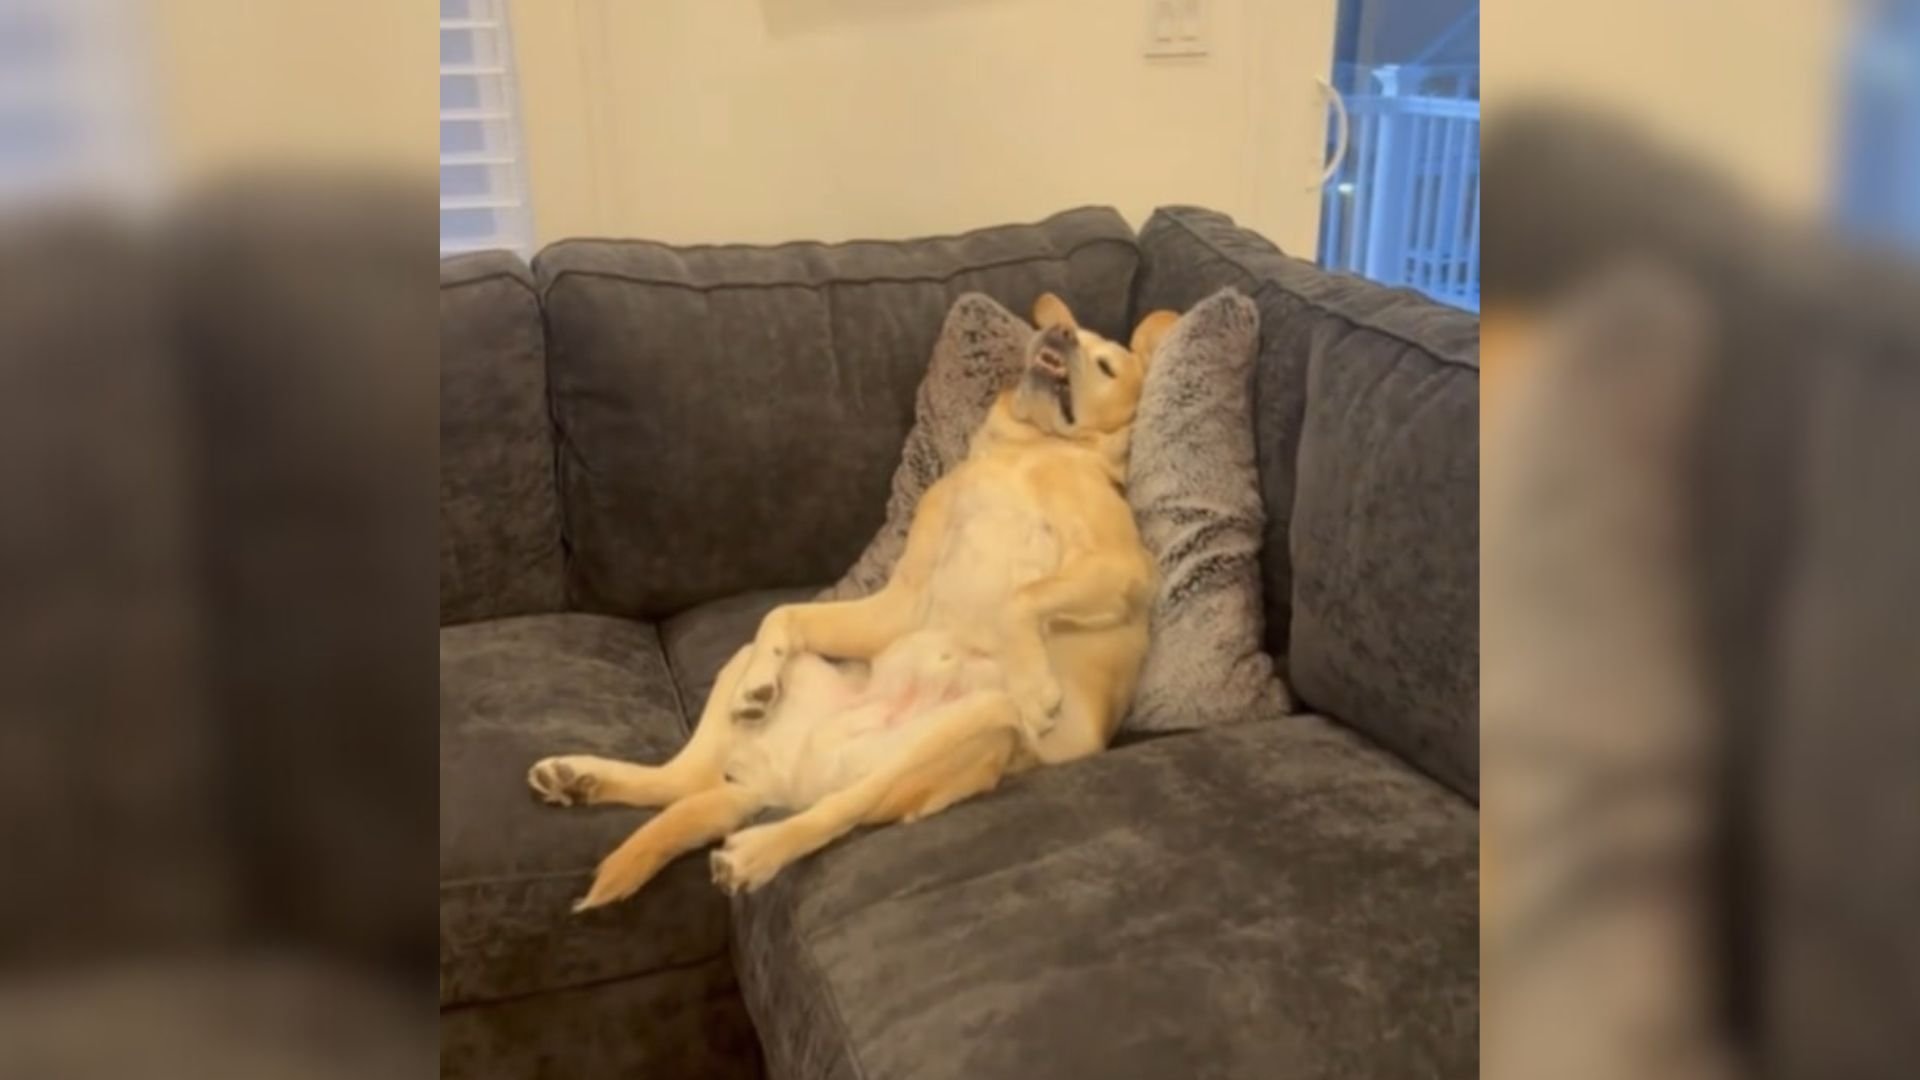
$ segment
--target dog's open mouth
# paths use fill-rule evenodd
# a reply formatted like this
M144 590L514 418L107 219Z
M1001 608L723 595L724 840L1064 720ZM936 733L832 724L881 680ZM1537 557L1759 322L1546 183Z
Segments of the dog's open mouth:
M1056 403L1063 419L1070 427L1075 420L1070 379L1063 368L1056 372L1036 363L1028 368L1027 377L1033 390L1051 395Z
M1066 424L1070 427L1075 421L1071 382L1065 350L1071 347L1071 339L1065 332L1056 328L1043 333L1036 343L1027 370L1027 377L1034 389L1052 395Z

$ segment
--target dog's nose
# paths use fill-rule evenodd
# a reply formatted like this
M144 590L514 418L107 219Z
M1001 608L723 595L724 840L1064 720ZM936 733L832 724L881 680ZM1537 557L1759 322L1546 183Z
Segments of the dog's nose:
M1071 328L1060 324L1056 324L1043 329L1041 336L1041 343L1043 347L1063 352L1071 348L1077 341Z

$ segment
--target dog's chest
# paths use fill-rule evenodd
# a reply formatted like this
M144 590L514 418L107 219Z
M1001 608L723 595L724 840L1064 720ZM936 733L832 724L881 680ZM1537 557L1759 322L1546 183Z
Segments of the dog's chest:
M1062 542L1026 483L981 479L962 486L958 492L930 582L933 604L963 618L1000 606L1018 587L1056 572L1061 560Z

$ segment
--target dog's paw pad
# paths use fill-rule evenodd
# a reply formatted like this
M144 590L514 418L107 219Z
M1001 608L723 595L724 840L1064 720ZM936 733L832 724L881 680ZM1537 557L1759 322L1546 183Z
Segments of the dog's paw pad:
M723 891L731 895L739 893L740 879L727 852L723 849L712 853L710 857L710 872L713 883Z
M780 868L782 862L775 854L770 835L753 828L735 834L710 856L710 870L714 884L732 896L757 890L769 881Z
M550 805L561 806L582 805L590 801L598 787L598 778L589 771L562 757L542 759L530 768L527 782L535 794Z

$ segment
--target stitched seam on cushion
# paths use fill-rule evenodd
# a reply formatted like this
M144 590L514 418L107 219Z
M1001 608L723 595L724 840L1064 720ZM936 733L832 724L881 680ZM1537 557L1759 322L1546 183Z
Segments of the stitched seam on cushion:
M570 243L598 243L657 247L673 251L772 251L801 246L830 250L866 245L894 246L938 242L955 242L1006 229L1038 229L1073 215L1105 211L1124 222L1116 208L1106 205L1086 204L1081 206L1057 212L1036 222L988 225L958 233L927 235L903 239L861 238L839 241L791 240L773 244L721 243L678 245L643 238L567 237L548 245L537 256Z
M690 970L729 958L728 946L723 946L721 950L710 956L689 961L679 962L621 975L608 976L564 985L497 996L477 996L439 1004L440 1012L447 1012L493 1005L509 1004L549 995L579 990L590 990L605 986Z
M521 286L538 301L540 294L533 282L527 281L520 275L505 271L492 271L485 274L472 278L440 283L439 290L446 291L472 285L482 284L501 279L509 280Z
M839 1045L846 1048L842 1056L858 1080L867 1080L867 1073L862 1062L858 1059L848 1023L836 991L818 960L810 950L798 932L797 907L793 890L788 889L785 897L786 919L790 934L799 946L797 951L813 977L822 989L824 998L839 1036Z
M550 471L557 529L555 538L560 548L560 608L555 611L526 612L521 614L550 614L565 613L571 610L567 593L569 544L566 532L565 505L559 485L558 441L565 436L554 421L550 339L546 310L536 286L518 274L506 271L493 271L475 278L452 282L442 282L439 290L443 292L504 279L520 285L535 302L540 324L540 368L550 447L554 455ZM473 618L440 623L442 628L504 617L484 614ZM537 568L527 567L535 573Z
M1030 264L1067 262L1084 250L1098 244L1119 244L1139 254L1140 249L1136 240L1130 237L1096 237L1079 243L1063 252L1030 255L962 266L945 275L916 275L861 277L831 277L821 281L779 281L697 284L659 279L612 271L569 269L558 271L539 295L543 306L547 303L553 290L568 277L590 277L622 281L650 287L679 289L704 295L723 290L762 289L819 289L829 284L851 285L898 284L947 284L963 275Z
M542 872L488 876L484 875L461 878L441 882L439 886L441 892L503 884L514 884L592 876L595 868L589 867L576 870Z
M682 733L690 740L696 725L697 721L689 715L678 672L664 635L663 628L656 628L660 650L667 672L668 680L672 687L680 719Z
M576 596L574 585L577 559L566 482L567 474L566 457L580 455L561 421L554 376L554 337L550 323L550 315L543 295L536 286L530 284L540 315L546 412L553 455L550 472L556 508L561 565L560 602L564 612L584 611Z
M1234 266L1246 275L1283 292L1322 314L1339 319L1354 327L1370 331L1399 342L1443 365L1473 371L1478 378L1479 366L1434 352L1432 348L1405 335L1330 307L1321 301L1285 287L1272 279L1260 277L1241 263L1239 258L1225 251L1180 217L1170 214L1165 218L1217 256ZM1282 258L1291 258L1281 251Z

